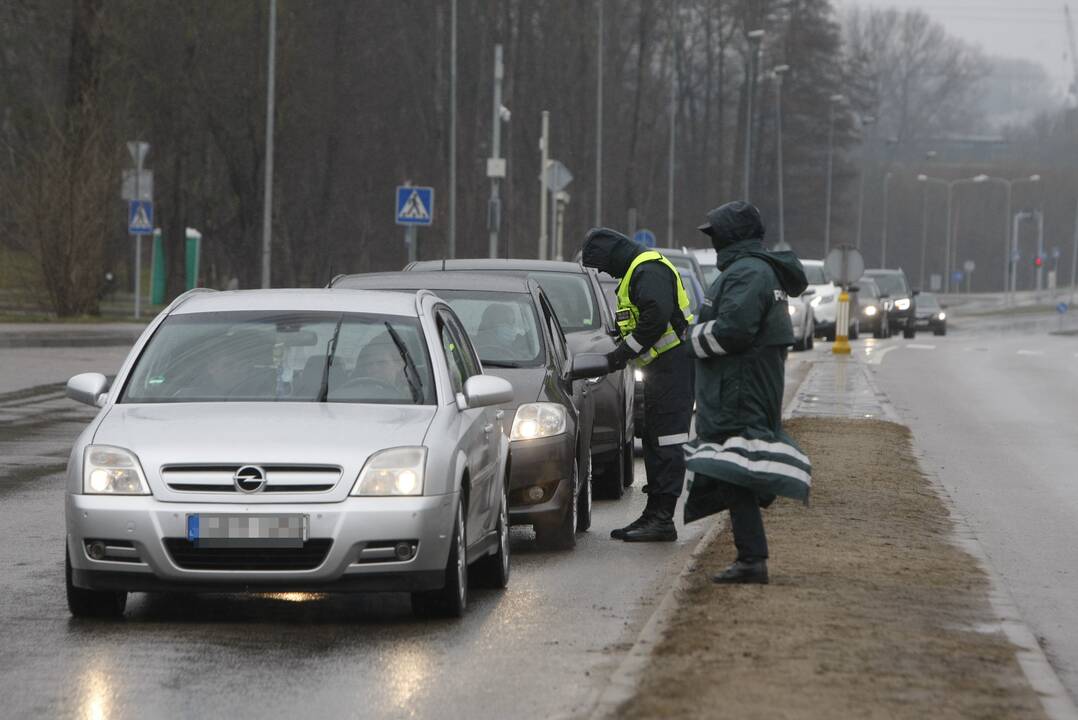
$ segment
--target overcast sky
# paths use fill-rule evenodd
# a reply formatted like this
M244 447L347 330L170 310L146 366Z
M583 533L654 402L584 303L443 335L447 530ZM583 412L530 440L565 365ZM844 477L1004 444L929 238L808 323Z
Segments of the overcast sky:
M1058 0L835 0L840 16L850 7L857 5L868 7L920 8L944 25L951 34L978 45L989 54L1029 59L1039 63L1058 84L1060 91L1065 90L1074 76L1069 56L1062 2ZM1071 14L1078 14L1078 0L1071 3Z

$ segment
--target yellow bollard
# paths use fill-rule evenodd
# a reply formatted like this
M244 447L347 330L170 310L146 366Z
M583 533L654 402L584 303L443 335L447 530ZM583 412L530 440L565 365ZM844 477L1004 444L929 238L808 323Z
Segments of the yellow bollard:
M835 341L832 350L832 354L843 354L847 355L851 353L851 347L848 341L849 315L849 295L844 287L838 298L838 305L836 313Z

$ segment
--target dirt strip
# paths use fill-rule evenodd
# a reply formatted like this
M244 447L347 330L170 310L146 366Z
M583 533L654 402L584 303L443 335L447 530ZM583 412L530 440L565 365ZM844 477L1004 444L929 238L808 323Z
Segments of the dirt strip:
M733 560L734 551L728 530L722 533L700 559L699 569L665 638L656 650L635 698L620 709L617 717L634 718L958 718L1044 718L1040 703L1016 662L1014 649L999 630L988 601L988 581L973 559L952 542L952 524L947 511L917 466L907 428L883 421L799 418L785 425L814 461L812 507L781 500L765 512L771 551L770 586L714 586L708 578Z

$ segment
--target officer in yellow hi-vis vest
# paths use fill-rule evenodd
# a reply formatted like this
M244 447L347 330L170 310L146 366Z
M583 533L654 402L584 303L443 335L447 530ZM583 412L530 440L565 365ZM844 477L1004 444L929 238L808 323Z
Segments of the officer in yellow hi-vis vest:
M681 339L693 321L688 298L677 270L661 253L643 247L617 231L597 227L588 232L582 251L582 263L622 280L617 287L617 320L622 342L607 356L612 369L622 368L632 360L645 374L643 446L647 481L647 505L641 517L625 527L612 531L611 537L631 542L673 541L678 537L673 519L675 507L683 487L685 466L682 444L687 442L693 403L693 359Z

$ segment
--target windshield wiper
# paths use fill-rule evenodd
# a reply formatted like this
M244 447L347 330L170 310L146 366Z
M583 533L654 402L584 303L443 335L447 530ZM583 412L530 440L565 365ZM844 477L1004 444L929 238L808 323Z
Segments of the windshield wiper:
M405 366L405 377L408 383L414 403L421 404L423 395L418 372L407 347L397 332L387 320L384 324L394 343L395 344Z
M484 367L509 368L518 368L523 367L522 363L516 361L502 360L496 360L482 359L481 357L481 361Z
M327 344L326 355L326 362L324 366L317 402L326 402L328 397L328 389L330 369L333 363L337 347L339 333L343 322L344 315L342 314L336 324L333 335Z

